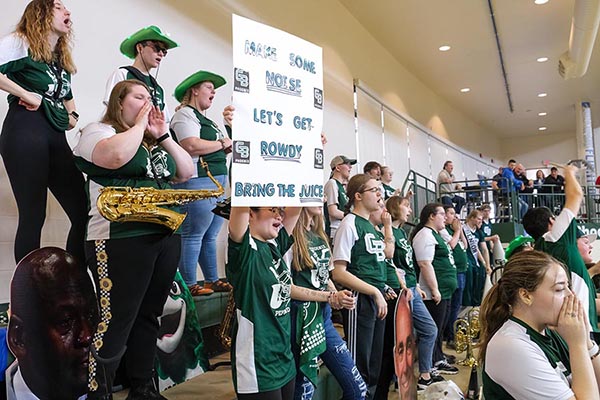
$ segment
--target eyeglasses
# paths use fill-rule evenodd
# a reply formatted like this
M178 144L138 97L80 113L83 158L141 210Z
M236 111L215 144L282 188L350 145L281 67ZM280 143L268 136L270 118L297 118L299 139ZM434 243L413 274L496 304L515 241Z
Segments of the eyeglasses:
M166 56L168 52L168 49L161 46L155 42L145 42L144 45L145 46L151 47L156 53L162 53L164 57L165 56Z
M375 193L379 191L381 189L377 186L375 187L374 187L366 189L360 191L360 193L370 192Z
M256 207L260 210L269 210L274 216L278 215L282 217L286 216L285 215L285 208L281 207Z

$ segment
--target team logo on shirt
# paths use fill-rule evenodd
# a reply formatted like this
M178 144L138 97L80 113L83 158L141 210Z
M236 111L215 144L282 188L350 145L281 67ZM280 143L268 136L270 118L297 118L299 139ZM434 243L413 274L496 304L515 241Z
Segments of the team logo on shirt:
M271 285L272 291L270 301L270 305L276 317L282 316L290 312L289 304L291 296L291 277L288 270L285 268L280 268L281 260L273 261L273 265L269 268L278 281L278 283ZM281 273L277 271L281 269ZM280 309L283 305L284 309Z
M319 289L327 285L327 282L329 278L329 274L328 270L330 257L330 250L327 245L323 244L323 245L313 247L309 246L310 257L315 267L311 271L311 283L315 288Z
M404 239L399 239L397 243L398 243L399 247L402 248L405 254L405 266L411 269L413 269L412 256L413 258L413 250L409 243L406 239L402 238Z
M168 166L167 161L168 160L167 153L163 150L162 150L152 152L151 158L147 159L146 172L146 176L153 178L166 178L171 176L171 172L168 170Z
M377 256L377 261L384 261L385 257L384 250L385 246L383 241L375 236L373 233L367 233L364 238L366 249L368 253L373 254Z

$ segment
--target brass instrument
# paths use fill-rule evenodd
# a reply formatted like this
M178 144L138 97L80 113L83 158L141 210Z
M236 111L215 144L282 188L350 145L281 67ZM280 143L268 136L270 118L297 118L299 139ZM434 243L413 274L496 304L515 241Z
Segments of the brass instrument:
M232 289L229 293L226 309L222 320L217 333L219 339L226 350L230 350L231 348L232 340L231 336L232 332L233 323L235 319L236 307Z
M207 189L195 190L157 189L150 187L133 188L129 187L119 187L115 186L102 188L96 204L101 215L108 220L114 222L147 222L165 225L173 231L176 231L187 216L160 206L183 205L198 200L221 196L224 192L224 188L211 174L206 163L202 160L202 165L208 176L217 187L211 191Z
M473 307L467 314L466 318L457 319L454 324L455 338L455 344L457 353L461 353L466 350L466 355L465 359L458 362L459 365L472 367L478 364L476 359L473 355L473 351L474 339L478 337L480 332L479 311L479 307Z

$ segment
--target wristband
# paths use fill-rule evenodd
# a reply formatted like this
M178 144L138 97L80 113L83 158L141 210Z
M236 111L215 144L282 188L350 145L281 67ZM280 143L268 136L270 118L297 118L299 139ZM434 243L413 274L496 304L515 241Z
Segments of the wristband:
M156 143L158 144L162 142L170 137L170 136L168 132L156 139Z
M79 115L76 111L72 111L68 114L71 116L77 121L79 120Z
M591 349L588 350L590 356L592 360L597 357L600 353L600 348L596 342L594 341L592 341L593 345Z

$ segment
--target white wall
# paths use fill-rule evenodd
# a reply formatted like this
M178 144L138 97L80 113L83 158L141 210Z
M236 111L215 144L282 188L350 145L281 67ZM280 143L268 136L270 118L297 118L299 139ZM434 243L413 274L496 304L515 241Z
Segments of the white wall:
M154 24L171 33L172 38L182 46L170 52L160 68L159 81L168 93L172 93L176 85L189 74L199 69L214 70L231 82L232 71L231 48L231 12L289 31L323 47L325 68L325 88L324 130L330 140L324 152L327 161L337 154L357 155L354 137L353 78L360 78L390 106L415 120L442 137L476 153L481 152L498 160L502 160L498 139L489 135L483 128L435 94L435 88L429 88L412 75L395 59L335 0L314 0L292 1L262 0L110 0L99 1L64 0L67 7L72 11L76 38L74 57L80 72L73 79L75 100L81 117L80 127L98 118L106 79L112 70L130 62L117 51L121 41L139 28ZM0 302L8 301L8 285L15 263L12 250L17 218L17 212L4 169L0 165ZM63 246L68 228L66 218L54 201L50 201L43 236L43 244ZM13 30L26 4L26 0L3 1L0 19L0 34L7 34ZM207 117L220 122L220 112L230 99L231 84L220 90ZM395 184L400 185L407 171L395 169ZM0 120L4 117L7 108L6 101L0 101ZM219 256L222 264L225 240L222 234ZM168 105L172 110L176 105L173 98L167 98Z

